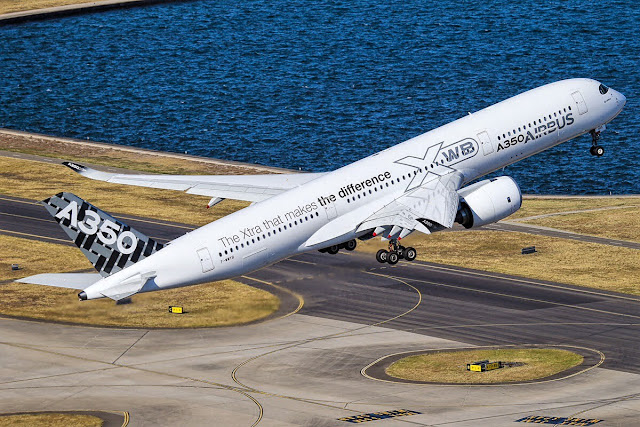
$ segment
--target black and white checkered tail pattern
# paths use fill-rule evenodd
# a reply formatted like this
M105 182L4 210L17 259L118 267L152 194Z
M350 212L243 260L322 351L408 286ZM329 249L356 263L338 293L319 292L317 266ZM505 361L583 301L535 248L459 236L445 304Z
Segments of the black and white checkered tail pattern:
M102 276L106 277L129 266L163 248L164 246L118 220L75 195L67 192L62 192L41 202L68 235L81 250ZM108 238L116 235L117 242L110 243ZM86 211L92 211L98 214L87 214ZM112 223L104 224L106 220ZM126 235L126 239L121 238Z

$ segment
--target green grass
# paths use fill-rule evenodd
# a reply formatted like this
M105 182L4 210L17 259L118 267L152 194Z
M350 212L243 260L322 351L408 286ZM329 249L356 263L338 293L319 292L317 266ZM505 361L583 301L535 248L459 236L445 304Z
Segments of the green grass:
M397 361L386 369L387 375L397 378L419 381L459 384L519 382L544 378L558 373L583 363L583 357L567 350L551 349L493 349L491 350L476 350L441 352L406 357ZM466 370L466 364L487 359L491 361L518 362L523 365L482 372L472 372Z

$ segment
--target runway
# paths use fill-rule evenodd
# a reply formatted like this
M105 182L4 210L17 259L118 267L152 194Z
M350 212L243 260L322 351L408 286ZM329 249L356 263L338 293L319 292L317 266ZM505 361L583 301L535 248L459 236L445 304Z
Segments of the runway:
M638 394L640 387L640 299L631 296L421 262L380 265L371 254L341 252L338 256L308 252L238 279L248 284L273 283L300 294L305 302L298 314L252 326L189 331L102 329L0 319L2 360L16 360L0 371L0 407L3 412L16 412L45 402L53 408L130 411L134 425L181 423L192 426L213 418L229 425L347 425L338 419L355 414L395 409L414 410L421 414L374 422L378 425L405 423L420 425L512 425L515 420L529 415L578 416L605 419L600 425L628 425L640 420ZM469 388L380 383L363 377L359 370L379 358L396 352L497 344L537 344L579 346L602 352L606 358L599 367L570 379L534 385ZM69 245L66 236L41 207L32 201L0 196L1 233ZM163 242L190 230L186 225L126 216L122 218L133 227ZM103 406L88 407L94 397Z

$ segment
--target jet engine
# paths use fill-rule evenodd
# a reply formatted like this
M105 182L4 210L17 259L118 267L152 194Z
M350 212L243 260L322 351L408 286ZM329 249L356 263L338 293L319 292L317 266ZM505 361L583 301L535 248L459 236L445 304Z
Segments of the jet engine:
M460 205L455 220L466 228L479 227L487 224L496 222L507 217L517 211L521 206L522 196L519 188L517 184L511 177L504 176L481 181L464 188L458 191L460 198Z

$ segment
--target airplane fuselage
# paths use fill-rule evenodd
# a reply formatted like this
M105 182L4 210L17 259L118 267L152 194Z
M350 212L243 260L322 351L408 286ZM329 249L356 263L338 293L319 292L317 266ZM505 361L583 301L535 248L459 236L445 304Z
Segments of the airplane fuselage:
M624 96L612 89L602 94L599 82L588 79L571 79L550 84L526 92L491 106L327 174L300 186L255 204L202 227L176 239L160 251L86 289L88 298L101 297L99 291L134 273L155 272L155 277L144 286L141 292L231 278L263 267L293 255L326 247L359 237L364 233L353 227L329 240L323 239L323 230L335 229L347 223L357 211L375 212L405 193L433 179L456 171L466 183L590 131L612 120L621 110L625 102Z

